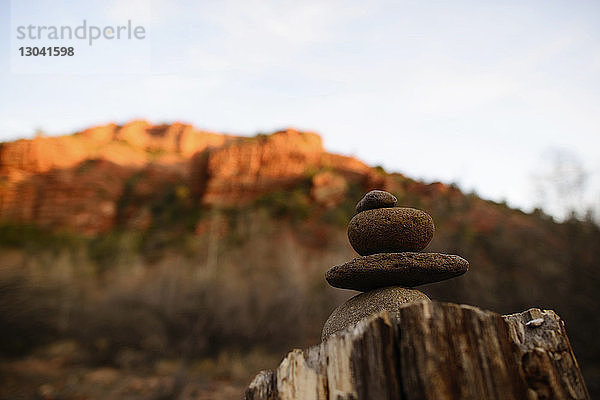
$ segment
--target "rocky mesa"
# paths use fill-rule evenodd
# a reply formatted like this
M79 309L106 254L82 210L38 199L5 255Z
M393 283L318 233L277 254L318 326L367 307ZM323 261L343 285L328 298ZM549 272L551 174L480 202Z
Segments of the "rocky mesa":
M39 137L0 144L0 220L21 223L33 223L58 229L68 229L88 234L105 232L120 224L134 228L143 228L149 224L148 203L162 192L175 189L176 195L205 206L238 206L252 201L260 195L276 188L284 190L307 178L311 178L311 195L316 202L326 207L336 206L344 197L349 181L360 183L364 187L384 187L385 179L378 171L353 158L325 152L320 136L314 133L288 129L253 137L240 137L199 130L190 125L181 123L154 125L144 121L133 121L121 126L113 124L95 127L69 135L56 137ZM124 195L137 201L124 202Z

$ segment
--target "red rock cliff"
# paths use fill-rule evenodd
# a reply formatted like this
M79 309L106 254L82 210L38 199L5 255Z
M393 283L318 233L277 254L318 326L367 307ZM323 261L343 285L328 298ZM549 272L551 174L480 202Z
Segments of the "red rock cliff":
M209 206L224 206L244 204L269 190L287 188L324 167L328 172L315 175L311 192L316 201L326 206L335 205L345 192L348 179L358 180L362 183L376 185L382 178L372 168L353 158L324 152L321 139L317 134L289 129L251 138L232 136L198 130L187 124L153 125L143 121L133 121L122 126L111 124L92 128L68 136L43 137L0 144L0 219L19 223L34 223L59 229L65 228L91 234L113 229L118 218L131 218L133 226L143 226L144 208L131 203L126 210L119 210L123 194L142 200L155 195L169 185L179 185L190 193L196 194L196 201Z

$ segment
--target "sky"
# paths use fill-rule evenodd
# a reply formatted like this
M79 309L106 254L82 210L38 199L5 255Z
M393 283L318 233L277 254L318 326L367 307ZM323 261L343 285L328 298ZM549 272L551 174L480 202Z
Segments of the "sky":
M0 142L32 136L38 128L50 135L67 134L94 125L142 118L156 123L182 121L210 130L248 136L288 127L320 132L327 150L357 157L368 163L418 179L458 184L462 189L527 210L540 205L559 217L565 203L540 190L539 180L556 169L555 160L567 160L566 171L585 171L585 192L569 199L577 205L600 206L600 1L401 1L305 0L301 1L237 0L206 1L160 0L0 0L0 93ZM17 39L18 25L80 25L85 18L87 25L116 26L131 23L145 27L144 40L98 40L91 46L84 40ZM74 46L74 57L20 57L19 46Z

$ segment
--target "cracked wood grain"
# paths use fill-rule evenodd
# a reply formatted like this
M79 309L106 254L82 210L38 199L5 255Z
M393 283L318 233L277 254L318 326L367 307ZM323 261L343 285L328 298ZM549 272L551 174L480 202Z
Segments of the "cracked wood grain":
M346 330L333 335L320 344L303 351L295 349L287 355L276 370L260 372L247 388L245 398L250 400L303 399L399 399L403 400L422 399L590 399L568 339L564 324L554 312L534 309L518 314L504 316L470 306L433 302L407 303L393 319L385 312L372 315Z

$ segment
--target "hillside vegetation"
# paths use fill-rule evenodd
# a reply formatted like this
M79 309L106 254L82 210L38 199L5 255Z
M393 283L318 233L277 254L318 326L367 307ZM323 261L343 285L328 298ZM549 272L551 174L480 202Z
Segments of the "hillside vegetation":
M37 393L54 390L67 398L92 394L119 397L136 379L156 397L178 394L183 398L203 398L210 395L237 398L237 391L257 369L271 367L292 347L305 347L319 341L321 327L331 310L355 292L329 288L323 277L326 270L355 256L346 239L346 227L357 201L366 191L377 187L394 193L402 206L420 208L432 215L437 229L428 250L458 254L470 261L471 270L463 277L421 288L434 299L475 305L506 314L534 307L554 309L563 318L592 394L597 393L600 380L600 346L594 336L600 328L598 313L600 230L595 223L573 219L559 224L542 213L529 214L461 192L457 187L439 183L427 184L368 166L357 160L324 152L318 135L290 130L245 139L200 131L183 124L155 126L139 121L122 126L110 125L59 138L45 138L1 144L0 151L0 347L3 357L0 392L15 393L29 385ZM55 375L30 367L35 362L51 365ZM69 383L61 373L80 377L76 383ZM127 381L114 376L117 372L129 376ZM143 391L131 389L145 399Z

